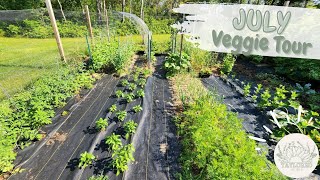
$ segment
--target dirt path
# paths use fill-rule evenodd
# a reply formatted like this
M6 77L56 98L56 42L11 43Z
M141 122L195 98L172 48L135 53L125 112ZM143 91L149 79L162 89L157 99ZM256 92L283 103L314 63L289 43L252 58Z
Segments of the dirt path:
M169 83L164 77L165 72L161 69L164 58L164 56L158 56L154 74L148 81L146 87L146 91L153 93L147 94L143 101L146 113L140 123L134 141L133 139L136 148L135 157L135 163L129 166L129 170L125 174L125 179L131 180L136 179L140 180L145 179L159 180L166 179L173 179L174 175L178 170L178 158L180 150L177 137L176 136L176 131L173 121L172 123L173 110L173 106L171 98L172 95L169 89Z

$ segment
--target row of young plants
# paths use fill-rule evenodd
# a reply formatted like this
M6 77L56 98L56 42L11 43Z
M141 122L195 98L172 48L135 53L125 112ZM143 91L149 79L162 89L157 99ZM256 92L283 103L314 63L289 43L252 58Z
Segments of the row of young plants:
M111 157L112 159L111 166L116 172L117 177L121 172L122 173L128 169L128 163L134 161L133 154L135 150L132 144L122 143L124 138L128 143L131 136L135 133L138 125L134 120L129 120L122 125L124 134L119 134L113 133L105 138L105 142L109 149L109 152L112 153ZM118 90L114 93L117 98L117 102L124 100L129 104L131 102L136 99L144 97L144 87L146 83L146 78L150 73L149 69L137 68L136 69L132 77L134 82L130 82L126 79L122 80L120 84L125 90ZM83 152L80 157L80 161L78 165L79 168L85 168L88 166L93 164L96 159L93 153ZM127 111L118 109L116 103L109 107L109 113L114 113L118 123L121 125L127 117ZM100 132L106 130L109 124L108 119L101 118L96 121L95 128ZM143 109L140 104L132 107L132 111L135 113L140 113ZM93 176L89 179L108 179L108 176L102 174L99 176ZM108 163L106 166L110 166Z
M20 93L17 94L7 100L0 101L0 174L7 172L12 172L14 166L13 162L16 157L16 150L25 148L33 142L39 140L43 137L39 130L44 125L51 124L51 119L55 114L55 109L64 106L66 103L67 98L71 97L79 93L82 88L91 88L94 80L99 78L99 76L93 76L92 74L100 71L101 68L107 66L102 63L115 64L122 64L119 66L113 66L109 69L113 71L124 69L124 64L127 63L133 53L133 49L125 50L128 46L120 44L116 46L105 45L104 48L101 44L98 48L93 49L95 54L99 54L102 56L94 56L89 70L84 68L83 63L77 63L63 66L55 73L46 75L36 81ZM105 51L110 52L117 52L104 55ZM104 60L108 58L108 62Z
M265 88L262 84L258 84L255 86L249 83L243 83L243 96L252 98L253 102L257 103L258 107L266 112L272 117L270 121L274 123L275 127L273 130L271 130L265 127L266 131L270 133L270 137L275 140L278 141L283 137L288 134L293 133L301 133L306 135L313 139L319 148L320 146L320 117L318 112L310 110L304 110L300 104L301 100L302 101L308 96L316 93L316 91L312 89L310 83L303 86L297 83L295 87L287 87L283 85L278 86L273 89Z
M175 94L180 102L182 111L177 117L175 121L182 146L182 151L180 159L181 169L181 173L176 174L179 179L286 179L278 171L272 163L267 160L264 154L259 154L256 149L256 145L254 141L250 139L242 127L241 119L238 118L236 113L228 111L226 105L223 104L221 98L216 94L205 89L199 79L193 77L189 74L182 74L177 75L172 78Z

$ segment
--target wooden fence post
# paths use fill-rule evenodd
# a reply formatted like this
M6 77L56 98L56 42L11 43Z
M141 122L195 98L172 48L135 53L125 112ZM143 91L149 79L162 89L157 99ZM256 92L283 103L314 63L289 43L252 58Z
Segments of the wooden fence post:
M54 33L56 41L59 51L61 59L65 62L66 62L66 60L63 47L60 37L60 36L56 22L55 16L52 8L51 0L46 0L45 3L46 3L46 7L47 7L50 18Z
M94 37L92 27L90 16L90 14L89 10L88 5L85 5L85 10L87 22L88 29L90 36L92 45L93 43L94 45Z

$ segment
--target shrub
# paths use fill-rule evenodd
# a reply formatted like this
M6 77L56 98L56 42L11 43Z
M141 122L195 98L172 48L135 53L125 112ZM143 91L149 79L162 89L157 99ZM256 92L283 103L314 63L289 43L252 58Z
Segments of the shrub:
M242 127L241 121L238 119L236 114L228 111L226 105L222 104L209 94L201 97L189 106L181 118L176 121L182 141L183 149L181 157L182 171L182 179L284 179L276 170L273 165L267 163L266 157L258 155L255 149L255 142L249 139Z
M20 29L21 28L15 25L11 25L13 24L10 25L7 27L6 36L13 37L19 35L21 33Z

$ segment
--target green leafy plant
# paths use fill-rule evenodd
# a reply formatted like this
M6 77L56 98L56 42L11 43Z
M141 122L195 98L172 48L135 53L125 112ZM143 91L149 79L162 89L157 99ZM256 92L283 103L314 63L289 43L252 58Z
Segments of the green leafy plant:
M296 92L297 92L303 95L311 95L316 93L316 91L312 89L311 90L311 85L310 83L306 84L303 86L302 86L298 83L296 83Z
M117 98L125 97L124 96L124 94L122 90L117 90L116 93Z
M143 110L141 106L139 105L137 105L133 107L134 112L137 113Z
M136 84L132 83L131 82L128 86L128 88L130 91L134 91L136 88L137 87Z
M92 162L96 159L95 156L91 153L89 153L85 151L84 153L81 153L80 157L80 161L78 165L78 167L82 169L82 168L86 168L88 166L92 164Z
M244 95L245 97L249 96L251 87L251 85L252 84L248 83L244 86Z
M96 121L96 126L95 124L96 129L100 131L104 131L108 125L108 123L107 119L100 118L100 119Z
M255 87L255 92L254 90L255 95L258 95L262 89L262 84L257 84L257 87Z
M143 89L139 89L138 91L137 89L137 97L144 97L145 95L144 90Z
M128 164L130 161L134 161L133 153L135 150L132 144L128 144L128 145L122 147L115 151L112 155L113 161L112 160L112 165L116 170L117 171L116 174L117 176L121 173L127 170L128 168Z
M127 102L128 103L132 102L134 100L135 96L133 93L129 93L125 95L125 98Z
M122 80L121 83L122 86L125 87L128 85L129 85L129 84L128 80L124 79L126 80Z
M320 138L320 134L319 133L320 127L319 114L316 112L311 111L307 111L302 108L302 106L300 106L296 109L295 109L297 114L291 114L287 112L276 109L268 113L272 118L271 122L272 121L276 126L271 136L274 139L278 141L284 136L290 133L299 133L304 134L311 137L319 147Z
M144 87L146 83L146 80L141 78L140 78L137 83L140 87Z
M223 60L222 66L221 68L221 72L225 73L223 74L228 74L232 71L235 61L236 61L232 54L226 54Z
M109 108L109 112L113 113L114 112L118 109L117 108L116 104L114 104Z
M260 106L258 107L262 107L260 108L271 106L270 100L271 96L269 89L266 89L261 95L261 100L258 105Z
M117 119L120 121L124 121L127 115L127 112L125 111L118 111L116 114Z
M134 82L138 82L139 78L139 72L135 72L133 75L133 80Z
M252 95L251 97L254 102L258 102L257 101L258 96L256 95Z
M170 77L179 72L185 69L186 69L191 66L190 62L190 58L186 53L182 53L181 57L180 59L180 55L176 53L172 53L167 56L165 61L164 64L164 69L167 71L166 76L169 77Z
M68 114L69 112L68 111L64 111L60 114L63 116L69 115Z
M136 123L132 120L131 120L127 122L126 122L123 127L126 134L125 133L125 138L128 139L134 132L135 134L136 129L138 124Z
M284 100L286 100L286 95L284 94L288 92L285 88L285 86L281 85L278 87L276 87L276 89L274 97L272 102L272 106L276 108L279 107L285 106L285 104Z
M121 137L120 135L116 135L114 132L113 134L107 137L106 138L106 142L105 140L106 145L109 145L107 146L111 149L109 150L115 151L117 150L122 146Z

